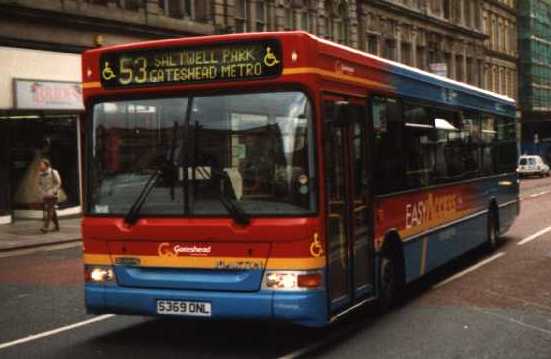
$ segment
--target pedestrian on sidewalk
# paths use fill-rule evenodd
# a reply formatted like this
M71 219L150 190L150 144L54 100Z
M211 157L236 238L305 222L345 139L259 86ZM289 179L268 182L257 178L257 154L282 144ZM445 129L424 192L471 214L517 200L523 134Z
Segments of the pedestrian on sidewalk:
M40 172L38 184L42 199L44 214L45 212L43 227L40 229L42 233L48 233L50 222L53 221L55 231L59 231L59 223L56 208L58 200L58 195L60 191L62 182L58 171L52 168L49 160L44 158L40 160L39 168Z

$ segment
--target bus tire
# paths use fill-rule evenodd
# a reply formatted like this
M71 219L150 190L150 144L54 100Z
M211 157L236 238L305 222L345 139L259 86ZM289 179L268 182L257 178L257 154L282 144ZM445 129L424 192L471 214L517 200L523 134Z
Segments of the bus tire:
M379 262L378 279L379 294L378 297L378 308L380 312L386 312L393 308L398 302L398 298L404 286L404 265L400 250L394 246L383 249Z
M499 232L498 228L496 210L492 208L488 211L487 232L487 246L490 251L492 251L496 249L498 245L499 241Z

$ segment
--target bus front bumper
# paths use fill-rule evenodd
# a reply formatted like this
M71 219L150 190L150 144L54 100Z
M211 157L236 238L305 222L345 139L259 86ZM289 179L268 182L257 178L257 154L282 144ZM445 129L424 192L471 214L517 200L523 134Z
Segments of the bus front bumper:
M118 314L129 314L153 316L167 316L157 313L157 300L191 301L202 302L207 302L211 304L211 316L207 319L248 319L281 320L293 322L300 325L316 327L328 325L326 293L322 290L298 292L262 291L254 292L239 292L197 291L130 288L108 285L85 284L85 305L88 313L99 314L111 313ZM191 319L201 317L194 317L184 316Z

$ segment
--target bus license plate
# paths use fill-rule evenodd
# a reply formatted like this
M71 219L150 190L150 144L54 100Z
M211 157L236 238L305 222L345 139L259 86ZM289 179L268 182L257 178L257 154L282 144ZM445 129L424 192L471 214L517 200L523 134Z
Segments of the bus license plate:
M185 301L163 300L157 300L157 313L160 314L181 315L186 316L190 316L211 317L211 303L205 302Z

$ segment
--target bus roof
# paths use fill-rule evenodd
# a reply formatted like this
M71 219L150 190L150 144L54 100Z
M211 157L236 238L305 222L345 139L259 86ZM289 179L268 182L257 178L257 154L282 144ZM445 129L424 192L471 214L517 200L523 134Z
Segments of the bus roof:
M454 86L462 88L466 90L473 91L490 96L508 103L515 104L515 100L507 96L504 96L497 93L474 86L445 77L434 74L417 68L393 61L343 45L306 33L311 37L317 41L327 44L327 45L341 48L347 51L353 52L371 59L385 63L391 66L389 70L392 72L411 75L415 77L419 80L424 80L428 82L433 82L440 85L444 82L450 86ZM402 72L396 71L398 70L402 70Z

